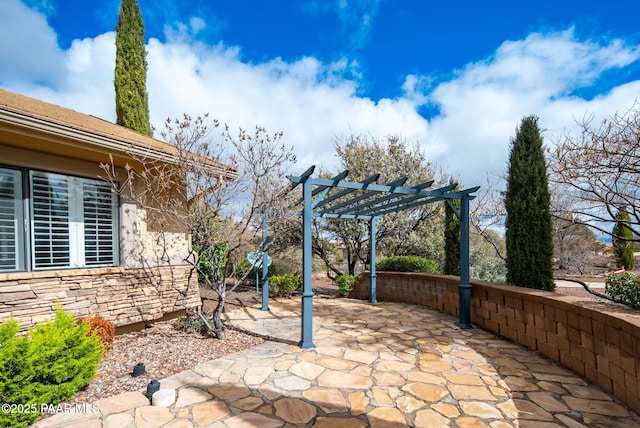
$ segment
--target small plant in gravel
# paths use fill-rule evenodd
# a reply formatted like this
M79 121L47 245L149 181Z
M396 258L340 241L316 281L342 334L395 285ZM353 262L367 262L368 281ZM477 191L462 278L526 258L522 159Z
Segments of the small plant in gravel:
M105 319L99 315L95 315L85 319L79 319L80 322L86 322L89 327L88 335L96 335L100 339L105 351L111 348L112 345L115 338L115 328L112 322Z
M336 282L340 295L344 295L351 291L357 279L357 276L348 274L344 274L337 277Z
M606 278L605 290L611 297L624 304L634 309L640 309L640 280L637 275L627 272L623 272L625 273L612 275Z
M187 333L196 333L205 334L208 332L208 328L199 316L191 315L185 315L177 318L174 323L174 328L183 331ZM211 320L208 318L209 322Z
M409 272L428 273L437 273L437 264L432 260L415 256L394 256L380 260L377 264L377 269L383 271Z

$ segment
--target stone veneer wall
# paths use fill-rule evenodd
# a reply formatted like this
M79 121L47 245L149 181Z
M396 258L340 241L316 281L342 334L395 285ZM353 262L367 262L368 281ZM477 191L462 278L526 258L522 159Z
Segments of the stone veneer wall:
M60 307L80 316L99 315L112 322L117 327L157 320L169 314L182 310L182 298L178 292L171 287L170 279L172 273L168 267L154 268L153 273L140 269L117 267L107 268L78 269L0 274L0 323L11 316L18 321L23 332L40 322L52 319L56 309ZM177 286L183 291L186 287L190 266L173 266L173 273ZM199 307L201 303L198 285L190 286L188 302L192 307Z
M620 306L597 302L590 299L480 281L472 281L471 319L473 324L515 341L548 357L598 385L605 391L614 395L635 412L640 412L640 313ZM387 272L377 272L377 300L404 302L422 305L457 316L459 303L458 290L459 278L454 276ZM359 278L349 296L362 299L369 299L369 273L365 272Z

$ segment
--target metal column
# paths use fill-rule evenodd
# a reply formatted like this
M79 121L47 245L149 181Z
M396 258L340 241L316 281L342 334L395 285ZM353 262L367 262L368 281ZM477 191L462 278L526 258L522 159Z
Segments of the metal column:
M299 345L302 348L315 348L312 340L313 330L312 324L313 310L312 304L313 300L312 281L312 180L308 175L303 182L303 197L304 201L303 214L303 282L302 305L302 315L301 338Z
M267 215L266 213L263 214L262 231L262 306L261 311L269 311L268 303L269 299L268 298L269 283L268 274L268 226Z
M376 264L376 217L372 217L370 221L370 296L369 303L377 303L377 287Z
M459 321L457 325L464 329L472 328L470 312L471 300L471 294L472 288L470 284L470 248L469 237L470 229L469 206L469 195L465 194L461 196L460 218L460 273L459 296Z

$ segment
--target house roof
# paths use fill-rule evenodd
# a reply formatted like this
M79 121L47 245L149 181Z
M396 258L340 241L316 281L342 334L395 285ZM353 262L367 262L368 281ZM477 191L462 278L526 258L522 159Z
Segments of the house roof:
M177 160L177 149L172 145L102 119L2 89L0 89L0 145L3 144L45 153L52 153L74 158L105 163L112 156L117 167L136 159L147 159L173 162ZM211 168L213 173L221 175L228 179L236 178L237 174L235 170L215 160L207 159L205 161Z

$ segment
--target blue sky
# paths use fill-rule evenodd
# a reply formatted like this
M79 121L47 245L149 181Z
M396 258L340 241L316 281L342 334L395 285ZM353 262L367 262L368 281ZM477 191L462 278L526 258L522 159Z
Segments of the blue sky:
M640 5L637 1L435 2L415 0L352 0L208 1L138 0L145 23L149 66L148 85L152 123L159 128L165 118L206 112L234 127L264 126L271 132L284 130L285 142L298 153L300 172L313 163L335 172L339 166L332 149L334 141L352 133L380 137L398 133L421 146L428 158L468 186L485 183L486 177L501 173L506 165L510 139L523 116L537 114L548 145L563 133L575 131L575 120L591 115L599 118L628 108L640 94ZM120 0L0 0L0 87L114 121L113 98L114 33Z

